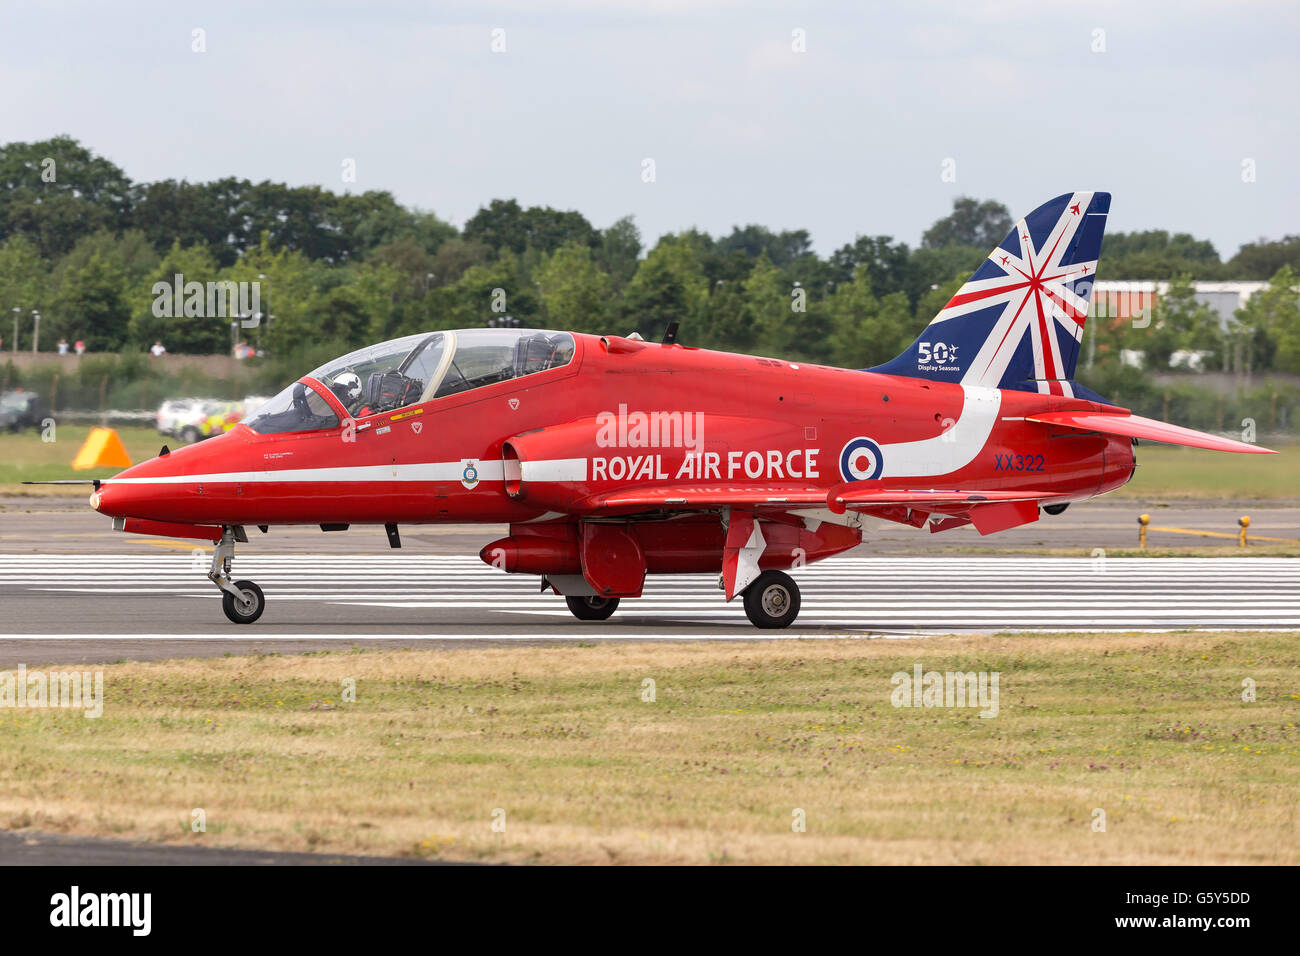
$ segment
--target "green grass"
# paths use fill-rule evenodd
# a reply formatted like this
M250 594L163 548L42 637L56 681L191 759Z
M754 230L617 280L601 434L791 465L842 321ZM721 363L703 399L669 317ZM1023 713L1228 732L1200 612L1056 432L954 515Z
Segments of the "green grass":
M88 479L109 477L121 469L106 468L77 471L72 468L72 463L90 431L91 425L57 425L54 442L44 442L39 431L27 430L20 433L0 432L0 484L12 484L29 480ZM151 426L122 426L115 428L133 463L155 457L164 443L178 444L177 440L164 438ZM20 487L2 489L7 493L22 493ZM84 494L83 489L75 489L74 494Z
M856 640L644 644L269 655L104 665L104 712L99 720L68 711L0 709L0 827L215 845L547 863L1300 863L1293 798L1300 783L1300 645L1292 633L961 636L910 642ZM892 706L892 675L919 663L925 671L998 671L999 713L985 720L975 708ZM207 813L208 831L195 834L188 825L195 807ZM1242 701L1244 680L1254 682L1256 700ZM1098 808L1106 813L1106 832L1093 830ZM655 681L655 700L642 699L646 679ZM505 832L491 829L497 810L504 811ZM801 809L807 830L791 828ZM355 702L340 694L351 680Z
M1275 455L1246 455L1164 445L1143 444L1136 449L1138 468L1132 481L1109 497L1156 499L1300 499L1300 446L1290 444L1273 446L1279 453Z

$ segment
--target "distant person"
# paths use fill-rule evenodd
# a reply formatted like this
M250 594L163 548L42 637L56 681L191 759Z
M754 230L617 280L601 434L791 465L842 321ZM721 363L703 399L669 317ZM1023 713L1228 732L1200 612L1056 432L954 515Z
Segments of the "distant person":
M61 338L57 345L58 355L67 355L69 351L69 345L66 339Z
M156 341L150 349L151 354L155 357L159 357L166 354L166 349L160 341Z
M77 340L74 345L74 350L77 355L83 355L86 350L85 342L81 340Z
M250 345L245 341L241 341L235 346L234 353L234 357L238 360L243 360L253 356L254 351Z

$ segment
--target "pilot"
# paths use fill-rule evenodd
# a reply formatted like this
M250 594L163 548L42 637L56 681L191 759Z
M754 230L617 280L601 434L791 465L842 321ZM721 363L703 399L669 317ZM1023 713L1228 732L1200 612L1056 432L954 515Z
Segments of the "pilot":
M364 417L371 414L371 410L363 405L362 398L362 384L358 375L350 371L345 371L335 376L329 387L352 417Z

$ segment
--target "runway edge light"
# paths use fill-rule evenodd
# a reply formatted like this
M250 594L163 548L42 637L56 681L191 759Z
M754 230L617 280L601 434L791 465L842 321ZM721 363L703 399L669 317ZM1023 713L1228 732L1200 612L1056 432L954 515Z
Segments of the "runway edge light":
M75 470L84 470L97 467L130 467L132 463L119 436L113 428L93 427L71 465Z

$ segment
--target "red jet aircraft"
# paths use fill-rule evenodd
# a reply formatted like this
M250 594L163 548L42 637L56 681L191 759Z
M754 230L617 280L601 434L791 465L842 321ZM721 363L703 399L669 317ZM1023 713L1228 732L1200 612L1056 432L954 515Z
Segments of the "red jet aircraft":
M741 594L750 622L761 628L786 628L798 615L801 592L786 571L858 546L867 521L885 519L937 532L970 524L983 535L1025 524L1126 484L1133 474L1136 438L1252 454L1269 450L1136 416L1072 381L1110 198L1106 193L1076 192L1050 201L1023 218L903 355L877 369L853 370L699 349L677 344L673 327L662 343L550 331L473 329L412 335L354 352L311 372L225 435L151 459L97 485L90 504L123 531L215 541L210 573L231 622L252 623L263 613L264 595L256 583L231 577L234 546L251 526L318 523L324 531L381 523L396 548L400 523L508 523L510 534L482 548L481 559L505 572L537 575L582 620L604 620L624 598L640 597L646 574L716 573L727 602Z

